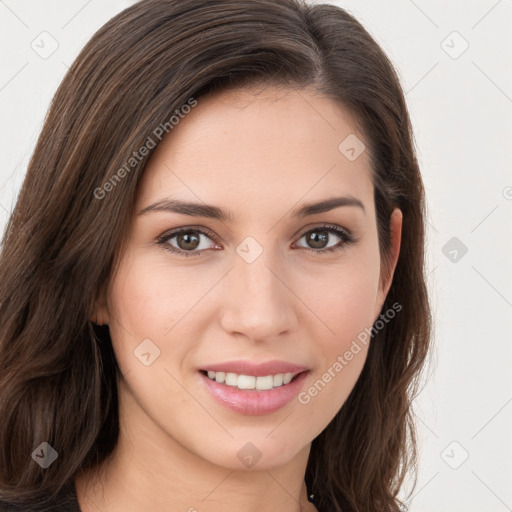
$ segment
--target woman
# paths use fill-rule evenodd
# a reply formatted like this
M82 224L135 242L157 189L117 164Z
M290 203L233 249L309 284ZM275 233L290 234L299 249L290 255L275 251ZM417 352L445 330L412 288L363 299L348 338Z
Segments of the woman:
M264 511L399 511L402 505L397 496L407 472L415 466L415 441L411 405L429 345L430 313L424 275L424 194L407 109L397 75L387 57L361 25L341 8L289 0L201 1L145 0L115 16L93 36L76 60L55 95L4 238L1 257L0 494L4 510Z

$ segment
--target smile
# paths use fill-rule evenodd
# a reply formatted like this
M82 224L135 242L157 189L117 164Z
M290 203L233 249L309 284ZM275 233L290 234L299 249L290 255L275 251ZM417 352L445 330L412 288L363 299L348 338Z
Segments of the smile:
M228 373L220 371L202 371L211 379L218 383L244 390L256 390L261 391L268 390L288 384L301 373L278 373L273 375L259 376L239 374L230 372Z
M245 415L256 416L270 414L277 411L292 402L302 390L305 380L309 374L308 370L297 373L279 373L259 376L210 370L200 370L198 374L206 392L218 403L234 412Z

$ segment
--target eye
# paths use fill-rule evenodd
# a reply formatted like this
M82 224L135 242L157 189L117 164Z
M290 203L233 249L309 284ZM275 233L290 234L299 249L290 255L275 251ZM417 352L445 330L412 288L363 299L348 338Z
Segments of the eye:
M357 240L350 233L335 225L322 225L324 226L319 226L304 233L301 238L305 238L307 245L308 243L310 247L298 246L314 253L322 253L329 252L345 248L346 246L355 242ZM336 243L329 245L330 239L334 235L339 239L338 243Z
M173 253L186 256L200 256L203 251L209 249L222 249L216 240L215 235L207 230L191 227L176 229L157 238L157 244L162 246L167 250ZM309 247L300 245L296 242L293 246L301 248L314 253L324 253L342 249L356 241L355 237L347 231L335 225L322 225L309 230L302 235L299 241L304 237ZM336 240L331 240L334 237L340 239L336 244Z
M213 246L205 241L205 239L213 241L213 235L208 232L198 229L189 227L177 229L158 238L157 243L172 252L187 256L199 256L203 250L214 248L218 248L214 242Z

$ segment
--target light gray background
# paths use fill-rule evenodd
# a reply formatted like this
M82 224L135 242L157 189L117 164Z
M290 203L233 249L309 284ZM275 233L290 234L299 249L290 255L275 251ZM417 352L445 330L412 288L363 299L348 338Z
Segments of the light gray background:
M512 143L512 37L512 0L458 1L426 0L400 0L384 2L376 0L333 1L356 16L379 42L398 68L409 106L429 204L428 272L435 317L435 355L430 377L416 402L421 454L419 479L412 503L412 512L502 512L512 509L512 390L510 374L512 329L511 322L512 303L511 254L512 180L510 147ZM0 137L0 226L2 230L20 187L49 102L65 72L84 44L105 21L133 2L118 0L37 0L0 0L0 45L3 60L0 72L0 109L2 117ZM51 55L43 54L58 45Z

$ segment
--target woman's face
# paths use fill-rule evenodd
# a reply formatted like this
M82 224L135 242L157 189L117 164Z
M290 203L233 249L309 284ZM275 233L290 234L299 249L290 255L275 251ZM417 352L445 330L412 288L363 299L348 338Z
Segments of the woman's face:
M129 240L104 302L99 305L99 319L109 323L113 345L123 377L119 390L122 409L134 429L156 432L172 446L180 445L191 455L227 468L259 467L263 469L285 464L305 450L342 407L360 374L367 354L369 329L380 314L390 281L382 275L368 153L363 149L364 138L345 111L311 90L265 90L230 91L199 99L196 106L177 123L152 154L140 185ZM399 245L401 215L397 209L392 218L394 265ZM330 206L312 206L336 199Z

